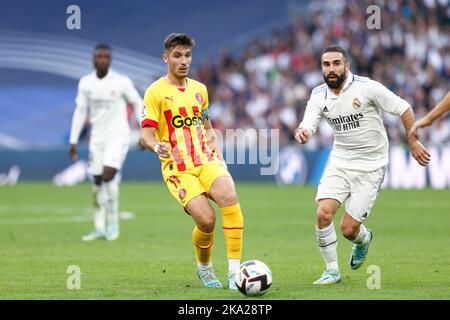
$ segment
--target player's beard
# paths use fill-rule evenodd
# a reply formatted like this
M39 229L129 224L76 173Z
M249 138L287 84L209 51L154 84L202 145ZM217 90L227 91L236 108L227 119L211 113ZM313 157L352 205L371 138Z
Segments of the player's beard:
M324 79L324 80L327 84L329 88L334 89L336 89L340 87L345 80L345 73L344 73L340 75L336 74L332 74L337 76L337 79L333 82L330 81L327 77L328 76L323 75Z

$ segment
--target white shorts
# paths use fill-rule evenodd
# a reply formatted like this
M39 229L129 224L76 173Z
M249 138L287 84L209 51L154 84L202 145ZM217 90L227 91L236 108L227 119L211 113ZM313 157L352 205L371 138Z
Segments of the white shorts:
M126 157L128 151L129 145L129 141L124 138L119 138L117 139L111 139L107 141L98 143L91 143L89 147L89 151L88 170L89 174L94 176L98 176L103 174L103 169L105 166L114 168L120 170Z
M334 199L342 203L346 201L345 211L349 214L357 221L362 222L369 216L382 184L386 170L385 166L373 171L366 171L343 169L332 166L327 166L319 184L316 198L316 202L321 199L330 198Z

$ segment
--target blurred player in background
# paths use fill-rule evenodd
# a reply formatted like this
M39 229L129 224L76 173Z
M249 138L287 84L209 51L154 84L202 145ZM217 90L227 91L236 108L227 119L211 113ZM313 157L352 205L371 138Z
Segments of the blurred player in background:
M94 178L93 192L94 198L94 216L95 230L81 239L87 241L104 238L108 240L116 240L119 236L119 180L116 174L121 168L128 150L130 138L130 131L127 114L127 103L131 104L134 108L137 120L140 121L140 109L142 105L142 100L129 78L110 69L110 64L112 59L111 48L105 44L98 44L95 49L93 59L94 71L80 79L76 101L76 107L73 117L70 138L70 156L71 160L77 160L77 145L81 131L89 114L91 129L89 152L88 171Z
M315 88L312 92L303 119L295 133L296 140L301 144L306 143L315 132L322 117L325 117L333 129L335 140L328 164L319 184L316 199L318 204L316 233L318 245L327 269L314 284L320 285L336 283L341 281L337 258L337 238L333 219L342 202L346 202L345 212L341 220L341 229L344 236L353 243L350 264L351 269L356 270L362 265L366 258L373 233L362 224L368 217L379 192L385 173L388 160L388 141L382 118L382 111L400 116L407 134L409 134L414 124L414 114L410 105L377 81L355 75L350 72L347 52L340 47L333 46L325 49L321 56L322 71L325 83ZM413 156L420 165L426 165L430 159L429 153L416 137L410 137L408 142Z
M418 133L418 129L421 128L427 127L433 124L435 120L442 116L446 112L450 111L450 92L448 92L441 102L440 102L430 111L421 119L416 121L410 133L410 137L413 138L418 139L419 137Z
M209 117L207 88L201 83L187 77L192 59L192 49L194 41L189 35L173 33L167 36L164 42L164 51L163 58L168 67L167 75L154 82L146 91L144 99L143 119L141 127L141 144L150 150L157 153L161 161L163 178L172 194L194 220L196 225L192 235L197 261L197 274L205 286L222 288L222 284L214 274L211 261L215 222L215 212L208 200L208 197L218 204L221 211L229 265L228 276L228 289L236 289L234 274L239 268L242 251L243 219L233 180L228 171Z

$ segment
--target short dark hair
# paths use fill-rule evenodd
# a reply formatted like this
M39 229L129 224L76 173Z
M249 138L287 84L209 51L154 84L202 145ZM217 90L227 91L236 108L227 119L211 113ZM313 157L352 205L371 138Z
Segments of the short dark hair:
M321 56L321 60L323 55L323 54L329 52L340 52L343 56L346 62L350 61L349 60L349 57L347 51L343 48L339 46L331 45L333 46L329 46L322 51Z
M95 48L96 49L94 50L103 49L111 51L111 47L108 44L104 43L98 43Z
M189 35L180 33L172 33L167 36L166 37L164 41L164 49L166 50L170 50L174 48L178 45L186 46L191 48L195 46L195 42L193 38Z

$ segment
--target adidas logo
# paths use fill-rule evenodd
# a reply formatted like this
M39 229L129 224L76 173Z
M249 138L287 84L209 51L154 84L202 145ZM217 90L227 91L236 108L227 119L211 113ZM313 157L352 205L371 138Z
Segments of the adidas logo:
M326 106L323 108L323 112L329 112L328 108Z
M368 215L366 211L362 216L363 218L367 218Z

